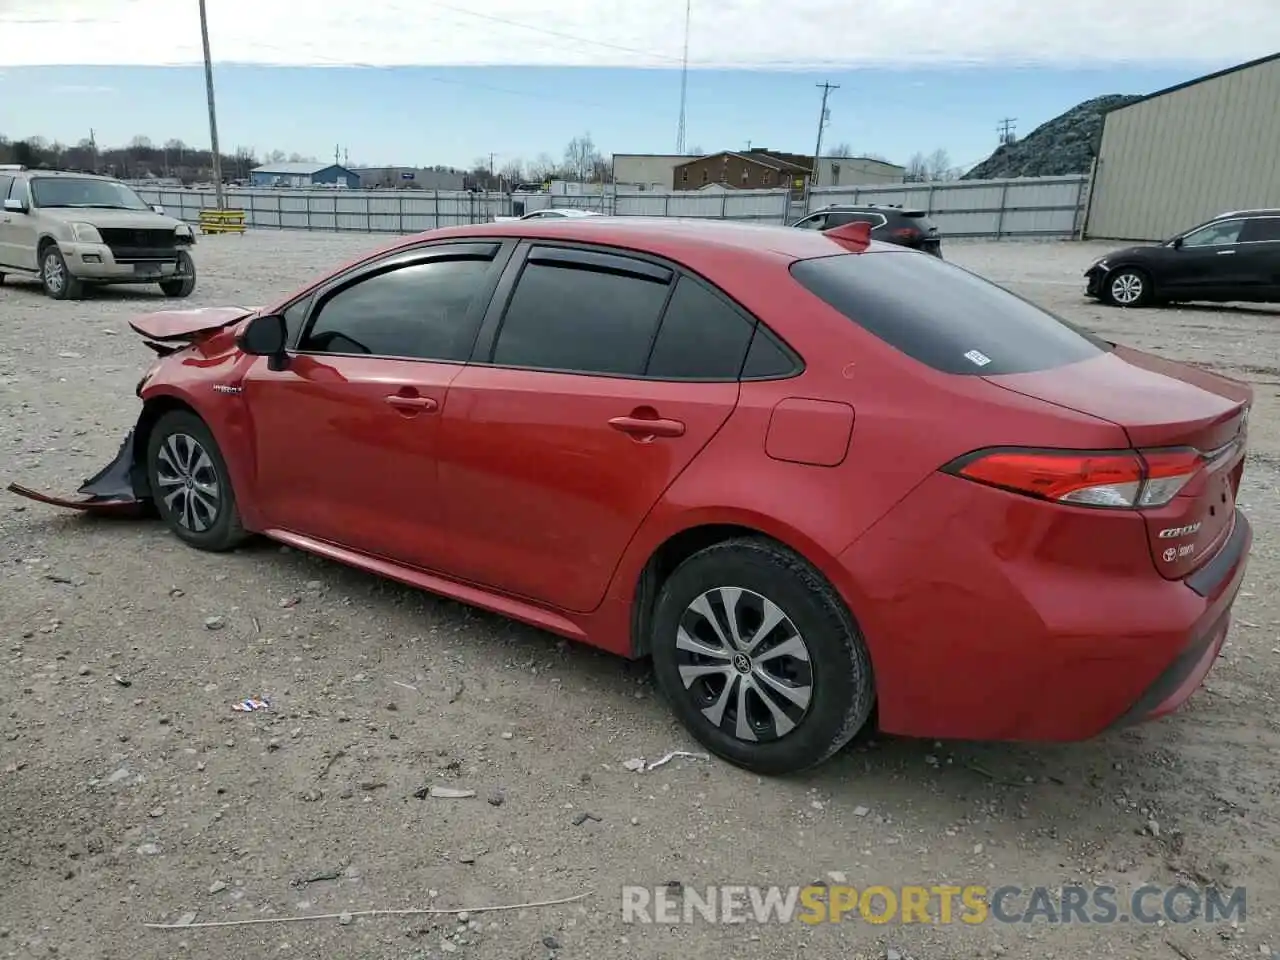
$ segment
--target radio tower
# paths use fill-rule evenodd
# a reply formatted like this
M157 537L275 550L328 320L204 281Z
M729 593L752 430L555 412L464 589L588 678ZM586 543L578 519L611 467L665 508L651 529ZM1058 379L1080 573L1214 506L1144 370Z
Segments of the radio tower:
M688 63L691 10L691 0L686 0L686 14L680 90L680 106L676 145L676 155L684 155L686 140L686 107Z

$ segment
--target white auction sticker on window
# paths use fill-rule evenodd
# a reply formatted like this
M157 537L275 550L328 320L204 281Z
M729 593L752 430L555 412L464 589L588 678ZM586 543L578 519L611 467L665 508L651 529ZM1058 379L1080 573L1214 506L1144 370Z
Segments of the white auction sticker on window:
M977 350L970 350L963 355L977 366L985 366L991 362L990 358Z

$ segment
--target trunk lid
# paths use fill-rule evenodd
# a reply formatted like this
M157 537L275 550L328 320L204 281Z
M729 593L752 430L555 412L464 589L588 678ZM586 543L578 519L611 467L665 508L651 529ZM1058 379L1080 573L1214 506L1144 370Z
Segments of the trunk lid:
M1231 532L1245 453L1247 411L1254 393L1249 385L1200 369L1120 346L1100 357L1044 371L985 377L993 385L1117 424L1137 449L1192 447L1204 456L1201 466L1167 505L1143 509L1154 565L1168 579L1182 579L1209 561Z

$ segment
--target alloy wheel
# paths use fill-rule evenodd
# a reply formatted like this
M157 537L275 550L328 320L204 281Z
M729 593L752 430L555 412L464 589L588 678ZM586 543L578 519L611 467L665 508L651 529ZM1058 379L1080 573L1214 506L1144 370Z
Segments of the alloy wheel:
M705 718L721 731L743 742L762 743L778 740L793 731L809 712L814 682L809 650L798 630L782 608L761 594L743 588L724 586L705 591L687 606L677 628L676 655L681 683Z
M1136 274L1127 272L1119 275L1111 281L1111 294L1116 303L1123 305L1131 305L1141 300L1145 289L1143 279Z
M57 294L61 293L66 283L65 268L60 258L56 252L51 251L46 255L43 266L44 280L46 286L52 293Z
M211 528L218 519L222 501L221 486L214 462L205 449L194 437L184 433L174 433L166 437L157 454L156 482L160 488L158 492L168 512L179 525L193 532L201 533Z

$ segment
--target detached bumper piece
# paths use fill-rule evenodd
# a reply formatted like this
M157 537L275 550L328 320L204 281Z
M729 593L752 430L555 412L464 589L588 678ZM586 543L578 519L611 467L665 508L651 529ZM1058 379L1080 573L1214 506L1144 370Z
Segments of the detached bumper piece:
M10 491L32 500L56 506L101 514L131 515L142 511L149 499L138 492L146 489L145 479L138 476L134 447L135 431L131 430L123 442L115 458L94 476L86 480L77 492L80 500L49 495L13 482L6 488Z

